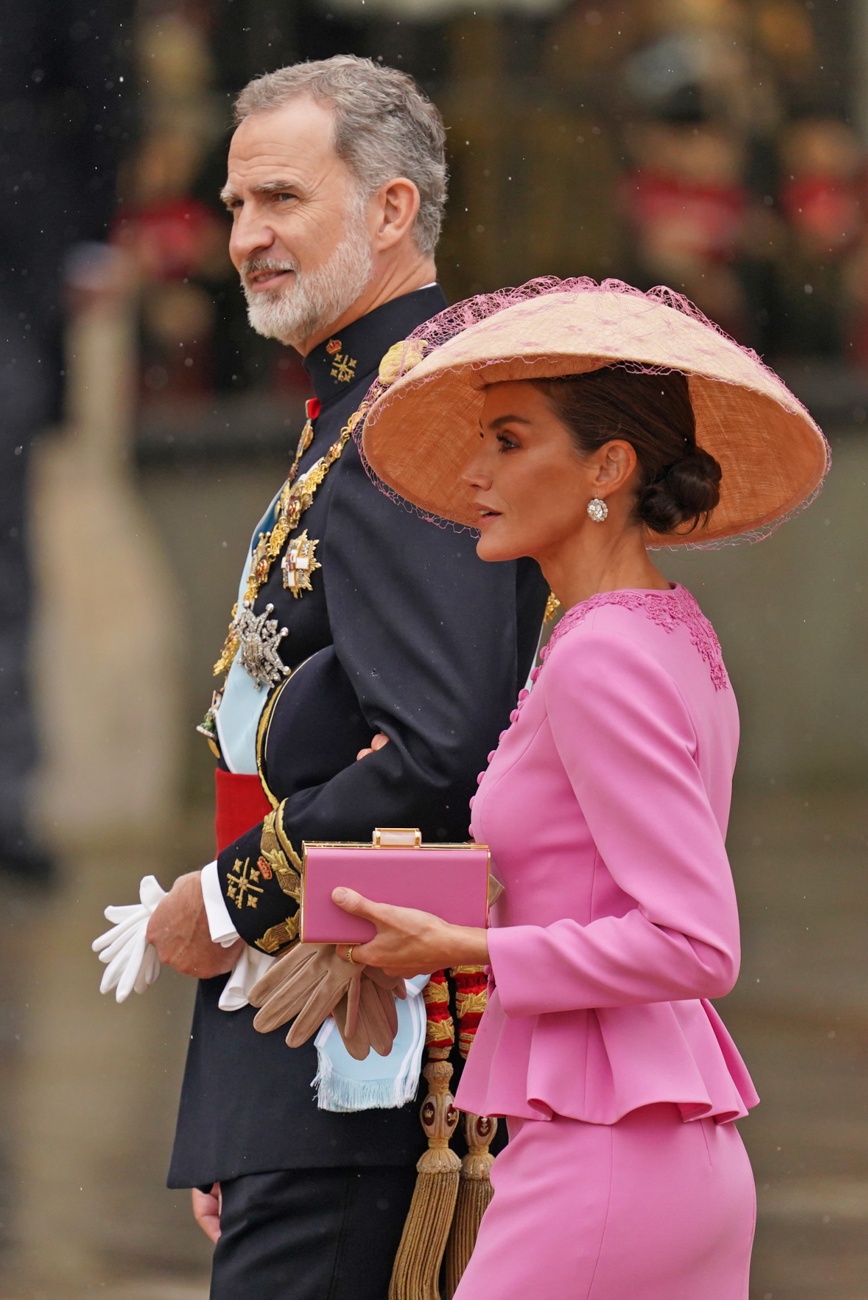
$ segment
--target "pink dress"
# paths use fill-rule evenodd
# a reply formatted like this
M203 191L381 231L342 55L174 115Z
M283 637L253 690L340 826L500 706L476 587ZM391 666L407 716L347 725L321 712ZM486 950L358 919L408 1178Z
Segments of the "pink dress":
M458 1297L462 1300L535 1296L539 1300L745 1300L754 1214L753 1183L734 1120L758 1100L743 1062L710 1002L733 987L740 960L735 892L724 845L738 735L737 709L714 632L689 593L679 585L666 591L631 590L600 594L567 611L488 765L473 804L473 835L491 846L495 871L506 888L492 915L490 999L459 1087L457 1103L467 1111L508 1116L511 1144L495 1164L495 1195Z

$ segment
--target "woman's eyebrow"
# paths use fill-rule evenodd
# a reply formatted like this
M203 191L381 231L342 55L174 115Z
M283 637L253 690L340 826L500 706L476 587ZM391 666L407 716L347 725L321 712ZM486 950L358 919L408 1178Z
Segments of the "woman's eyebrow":
M508 423L521 423L529 425L533 422L525 417L515 414L504 414L489 422L489 428L494 429L499 428Z

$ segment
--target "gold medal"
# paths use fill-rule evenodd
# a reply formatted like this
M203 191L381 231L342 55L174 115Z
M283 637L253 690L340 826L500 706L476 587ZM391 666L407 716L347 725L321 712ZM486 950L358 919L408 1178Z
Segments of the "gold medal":
M302 515L312 504L315 493L343 452L356 426L364 416L373 399L369 394L357 411L353 412L337 439L323 456L295 482L299 463L314 436L310 419L302 432L289 476L281 492L277 505L277 517L271 530L260 534L254 549L243 596L241 613L234 606L228 634L220 656L213 669L215 677L228 672L239 649L243 651L242 664L260 687L264 682L258 658L249 660L247 642L262 630L254 627L253 605L287 539L298 525ZM318 541L308 539L306 532L291 545L294 556L288 554L282 563L284 586L296 597L311 588L310 575L322 565L313 558ZM277 625L272 619L268 626ZM280 636L287 635L282 628Z
M283 585L296 598L304 591L312 590L311 576L315 570L321 568L321 564L314 558L318 541L309 539L306 529L288 546L282 562Z

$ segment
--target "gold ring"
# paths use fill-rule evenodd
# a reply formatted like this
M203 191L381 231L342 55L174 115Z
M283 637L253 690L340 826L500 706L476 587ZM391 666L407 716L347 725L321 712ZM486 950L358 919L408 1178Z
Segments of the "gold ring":
M353 952L356 945L351 943L347 948L345 959L347 961L351 964L355 964L353 957Z

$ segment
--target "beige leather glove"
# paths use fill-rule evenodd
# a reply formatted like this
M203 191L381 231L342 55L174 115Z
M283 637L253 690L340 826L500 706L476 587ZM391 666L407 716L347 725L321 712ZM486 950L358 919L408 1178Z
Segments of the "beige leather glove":
M334 1009L333 1015L348 1053L356 1059L362 1060L366 1058L371 1048L381 1056L387 1055L391 1049L398 1027L395 999L406 995L403 981L386 976L377 968L368 966L362 969L354 1026L352 1022L349 998L342 999Z
M334 1012L337 1025L350 1054L359 1059L366 1057L371 1046L383 1056L390 1048L398 1026L393 997L405 997L404 981L386 976L376 968L356 965L338 957L335 945L313 945L297 944L278 960L254 986L249 995L251 1004L260 1008L252 1023L259 1032L268 1032L295 1018L285 1040L290 1047L299 1046L316 1033L328 1015Z

